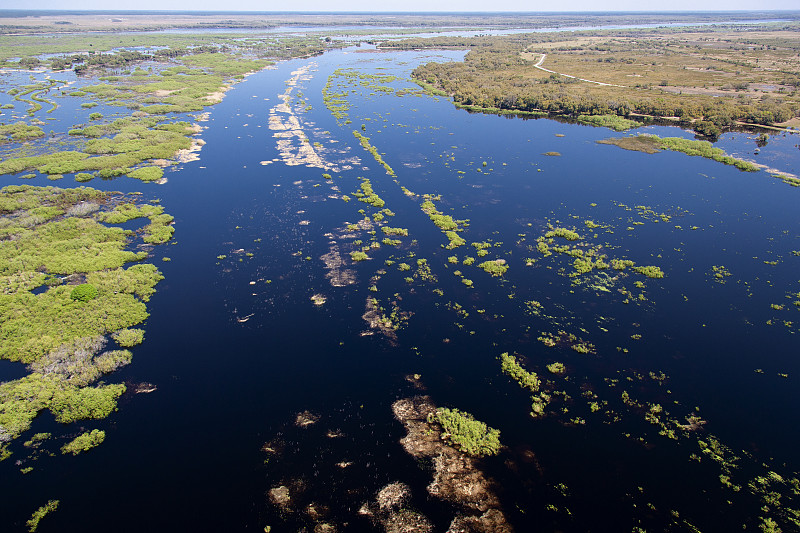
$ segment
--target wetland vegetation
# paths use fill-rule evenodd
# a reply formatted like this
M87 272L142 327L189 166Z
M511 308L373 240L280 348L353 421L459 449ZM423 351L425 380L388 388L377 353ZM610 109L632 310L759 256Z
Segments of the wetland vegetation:
M107 341L104 335L111 335L122 347L141 343L142 330L127 329L147 319L146 303L163 277L153 264L141 263L148 253L125 250L137 236L134 231L104 225L102 221L118 224L121 220L105 216L124 196L85 188L66 189L26 186L6 186L0 192L3 239L0 243L3 293L0 297L0 336L3 340L0 358L27 364L31 373L22 379L7 381L0 385L0 429L4 438L2 451L7 455L9 443L26 431L41 411L48 409L59 423L68 424L81 420L105 418L115 410L117 400L127 388L122 384L102 384L91 387L99 378L131 362L131 352L117 350L103 351ZM128 212L138 209L132 204L124 204Z

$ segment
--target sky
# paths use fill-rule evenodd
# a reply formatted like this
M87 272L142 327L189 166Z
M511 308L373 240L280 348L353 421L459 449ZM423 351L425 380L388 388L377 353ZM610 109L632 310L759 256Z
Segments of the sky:
M562 0L546 2L542 0L496 0L489 2L485 0L285 0L119 0L112 2L105 0L3 0L0 9L110 10L157 10L266 11L365 11L370 12L391 11L414 12L453 11L531 11L535 12L558 11L723 11L744 10L799 10L798 0L681 0L666 2L662 0Z

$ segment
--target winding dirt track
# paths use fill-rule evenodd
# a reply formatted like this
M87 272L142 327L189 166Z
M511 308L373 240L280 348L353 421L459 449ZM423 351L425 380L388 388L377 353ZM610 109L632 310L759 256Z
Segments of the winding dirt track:
M586 82L596 84L601 86L626 87L626 86L607 83L585 79L574 76L556 72L545 68L541 66L541 65L546 57L546 54L542 54L541 58L533 65L536 68L549 73L555 74L569 78L575 79Z

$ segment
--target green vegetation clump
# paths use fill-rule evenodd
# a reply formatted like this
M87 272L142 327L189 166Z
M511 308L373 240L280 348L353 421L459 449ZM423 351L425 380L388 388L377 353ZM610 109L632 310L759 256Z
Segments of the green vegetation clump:
M56 390L48 406L58 422L67 423L88 419L104 419L116 409L117 399L125 392L126 388L122 383L102 386L78 388L74 390Z
M559 227L555 227L545 233L545 238L561 237L569 241L574 241L580 239L580 235L575 231L564 228Z
M105 431L95 429L91 431L83 433L68 443L61 447L62 454L70 453L73 455L77 455L100 445L105 439Z
M154 264L136 264L126 268L111 269L87 273L87 281L100 288L101 296L107 296L111 292L126 296L134 296L146 303L155 292L155 285L165 278ZM120 328L106 331L113 331Z
M634 267L634 262L630 260L611 259L610 264L613 269L618 270L624 270L629 267Z
M660 148L681 152L691 156L699 156L723 163L727 165L732 165L741 170L749 172L755 172L761 169L756 164L729 156L720 148L715 148L709 141L696 140L692 140L676 137L667 137L659 139Z
M463 412L456 409L440 408L429 416L429 422L435 422L441 425L443 432L442 437L459 450L470 455L476 456L497 455L501 446L499 439L500 431L488 427L485 423L475 420L471 414Z
M384 200L377 195L372 188L371 183L368 179L364 179L361 183L359 192L354 193L358 200L379 209L383 208L385 204Z
M163 177L164 173L162 168L154 166L146 166L134 170L128 173L129 177L146 182L157 181Z
M150 217L162 214L164 207L147 204L137 205L133 203L119 203L113 210L100 213L97 218L103 222L114 224L121 224L137 218Z
M576 343L571 346L572 349L577 352L582 354L586 354L591 353L592 348L583 343Z
M489 260L491 261L486 261L477 265L481 269L495 277L499 277L503 275L509 269L508 265L506 265L504 260Z
M546 366L549 372L559 375L564 373L565 371L565 365L559 362L555 362L547 365Z
M431 200L430 196L426 195L426 198L421 206L422 210L438 228L444 232L449 241L446 248L450 250L464 245L466 242L457 232L462 231L461 225L466 221L456 221L450 215L445 215L439 211Z
M664 274L659 267L655 266L634 266L633 270L638 273L646 276L649 278L660 279L664 277Z
M74 287L70 294L70 298L77 301L82 302L88 302L94 299L98 296L98 292L97 288L90 284L82 284Z
M772 174L773 177L780 179L785 183L791 186L796 187L800 187L800 178L789 176L782 174Z
M390 87L381 84L396 80L397 76L378 74L368 74L352 69L339 68L330 75L322 91L324 103L333 116L339 121L344 120L345 125L351 123L347 116L350 108L350 104L347 99L352 87L357 86L373 91L391 94L394 90Z
M433 96L437 96L448 97L449 94L442 90L437 88L433 85L421 79L415 78L414 81L423 89L426 94Z
M38 126L27 125L24 121L19 121L15 123L6 125L0 125L0 145L10 142L14 143L18 143L43 137L45 136L44 131Z
M128 350L113 350L104 352L95 358L93 363L97 370L101 374L108 374L130 363L132 359L132 353Z
M151 222L144 228L145 235L143 237L144 242L152 244L160 244L169 241L172 237L175 230L172 224L175 218L167 214L161 214L149 217Z
M96 171L104 178L119 176L132 173L140 179L152 179L158 169L142 171L144 169L130 170L145 161L174 158L178 151L190 148L192 144L190 137L194 132L186 122L159 124L162 119L150 117L125 117L106 124L93 124L81 129L73 129L68 132L71 136L88 138L82 151L68 150L31 156L11 157L0 162L0 174L13 174L28 170L36 170L45 174L63 174Z
M664 273L657 266L636 266L634 262L627 259L609 258L601 252L602 246L579 246L568 244L560 244L555 241L556 237L561 237L571 242L583 239L578 233L569 229L550 226L548 231L537 239L537 250L545 257L551 256L555 253L566 255L573 259L572 265L573 271L567 275L573 279L596 270L605 270L609 268L620 271L631 268L636 272L645 276L658 279L664 277ZM607 291L607 287L601 285L591 284L595 289ZM591 221L587 221L587 227L600 226ZM668 216L661 214L661 220L669 220Z
M122 347L131 347L142 343L144 336L144 330L140 329L124 329L116 332L112 333L112 338Z
M49 500L46 505L40 507L32 514L31 518L26 521L26 525L30 533L37 531L40 521L48 514L57 510L59 504L59 500Z
M579 122L596 126L609 128L615 131L623 131L643 125L636 121L624 118L618 115L610 114L605 114L603 115L579 115L577 118Z
M381 155L371 143L369 138L354 130L352 133L357 138L364 149L371 153L374 159L385 169L387 174L393 177L396 177L396 173L383 159Z
M363 261L369 259L368 255L362 251L354 251L350 253L351 258L354 262L358 262Z
M453 231L458 229L458 225L451 216L445 215L438 211L434 203L426 199L421 206L422 211L426 213L434 224L442 231Z
M408 236L408 229L402 228L395 228L386 226L382 226L381 230L385 235L390 236Z
M55 373L43 374L35 372L21 379L4 383L0 387L0 424L11 439L15 438L29 429L32 421L41 411L47 409L51 411L58 422L67 424L79 420L104 418L116 409L117 399L125 392L125 385L119 384L82 387L65 382L60 375Z
M53 434L45 432L40 432L42 433L37 433L32 436L29 440L24 442L23 446L30 448L39 446L43 442L51 438Z
M728 269L724 266L720 266L714 265L712 269L714 281L718 283L723 284L726 282L726 278L732 275Z
M103 376L130 362L132 354L126 350L101 351L105 343L104 336L113 333L122 346L140 341L141 330L130 330L148 317L145 303L155 291L154 287L163 277L153 264L137 264L124 268L125 263L142 260L147 255L124 250L133 232L104 226L101 222L107 217L112 220L127 220L130 216L146 214L164 218L160 207L128 205L115 212L105 211L118 193L107 193L88 188L60 189L53 187L8 186L0 191L0 358L28 364L31 373L22 378L0 384L0 424L5 441L12 440L30 428L31 422L42 410L50 410L58 422L67 423L89 418L103 418L113 411L126 386L120 384L89 386ZM59 275L78 275L84 283L77 285L62 284ZM46 291L30 292L47 283Z
M650 134L642 134L634 137L612 138L599 141L599 143L615 145L628 150L640 151L648 153L656 153L661 149L681 152L691 156L697 156L734 166L742 171L753 172L759 171L760 167L750 162L727 155L722 149L714 147L709 141L684 139L679 137L660 137Z
M522 387L527 389L534 393L538 392L540 385L540 381L536 373L527 371L517 362L516 357L503 352L500 356L502 372L512 378Z
M73 217L51 220L46 219L48 212L43 210L38 212L32 210L27 213L28 220L23 223L41 222L32 226L13 225L0 229L0 235L14 241L0 240L0 276L18 272L46 271L55 274L71 274L117 267L127 262L143 259L146 254L124 251L129 233L121 229L105 227L94 220L80 217Z

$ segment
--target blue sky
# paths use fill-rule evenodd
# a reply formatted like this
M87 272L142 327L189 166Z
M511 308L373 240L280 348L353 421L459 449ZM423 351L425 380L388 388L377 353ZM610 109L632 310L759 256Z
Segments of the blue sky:
M105 0L6 0L1 3L3 9L76 9L80 10L103 9L134 10L210 10L291 11L403 11L411 12L429 11L539 11L671 11L798 10L797 0L761 0L757 2L750 0L673 0L669 2L650 0L560 0L553 2L522 0L497 0L490 2L483 0L370 0L287 0L281 1L267 0L120 0L113 2Z

